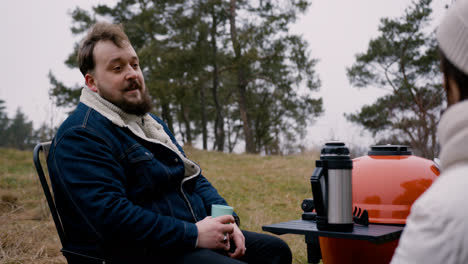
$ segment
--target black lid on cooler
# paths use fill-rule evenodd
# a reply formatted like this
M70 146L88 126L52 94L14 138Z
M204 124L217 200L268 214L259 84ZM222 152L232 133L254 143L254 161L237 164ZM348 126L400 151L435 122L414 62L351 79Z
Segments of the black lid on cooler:
M368 153L369 156L395 156L408 155L412 155L412 152L408 150L408 146L404 145L393 145L387 144L389 145L378 145L372 146L370 151Z

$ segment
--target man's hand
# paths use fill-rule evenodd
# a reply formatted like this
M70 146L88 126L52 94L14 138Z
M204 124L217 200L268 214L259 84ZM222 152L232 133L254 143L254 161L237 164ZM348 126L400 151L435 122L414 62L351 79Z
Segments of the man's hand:
M233 240L236 247L235 251L233 253L229 253L229 256L232 258L239 258L245 255L246 248L245 247L245 238L243 234L239 228L236 224L233 224L234 229L232 233L230 234L230 238Z
M196 224L198 231L198 248L221 249L229 249L229 234L233 234L236 225L230 224L228 223L235 223L234 218L230 215L218 216L220 217L213 218L209 216L198 222ZM226 236L228 240L223 240Z

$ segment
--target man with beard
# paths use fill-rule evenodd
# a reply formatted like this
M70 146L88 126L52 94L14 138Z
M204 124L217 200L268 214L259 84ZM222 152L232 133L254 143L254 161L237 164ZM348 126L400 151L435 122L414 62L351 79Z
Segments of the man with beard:
M164 122L149 112L151 108L151 101L145 84L138 57L129 40L120 26L101 22L93 26L79 48L78 57L80 70L84 76L87 88L83 88L79 104L74 112L62 124L53 140L48 158L48 164L57 206L68 242L64 247L80 253L105 259L108 263L291 263L292 259L290 249L284 241L274 236L239 230L238 215L210 218L212 204L228 205L214 187L202 176L200 167L187 158ZM67 256L71 262L85 263L83 259L76 259Z

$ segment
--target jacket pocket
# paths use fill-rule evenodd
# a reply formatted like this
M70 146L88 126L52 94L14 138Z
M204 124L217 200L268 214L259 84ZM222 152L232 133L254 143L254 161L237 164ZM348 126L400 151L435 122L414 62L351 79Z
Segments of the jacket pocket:
M145 161L151 161L154 157L154 156L150 151L145 149L144 147L136 145L138 146L130 149L132 149L133 150L128 153L128 159L131 164L134 164Z
M136 147L132 147L128 153L127 156L129 166L127 168L126 174L127 176L126 189L129 200L138 205L146 207L151 205L151 201L157 192L156 187L156 181L152 173L155 163L154 156L151 152L140 145L136 145Z

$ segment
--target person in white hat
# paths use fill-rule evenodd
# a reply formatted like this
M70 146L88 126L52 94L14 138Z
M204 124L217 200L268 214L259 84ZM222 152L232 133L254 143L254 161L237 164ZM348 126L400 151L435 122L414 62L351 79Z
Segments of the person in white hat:
M413 205L400 241L392 260L391 264L410 263L468 263L468 121L468 79L468 0L457 0L451 5L437 31L437 39L439 46L441 61L441 69L443 73L448 108L443 114L438 126L438 137L441 148L440 160L442 173L427 191L420 196Z

